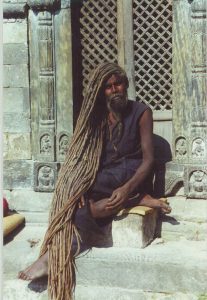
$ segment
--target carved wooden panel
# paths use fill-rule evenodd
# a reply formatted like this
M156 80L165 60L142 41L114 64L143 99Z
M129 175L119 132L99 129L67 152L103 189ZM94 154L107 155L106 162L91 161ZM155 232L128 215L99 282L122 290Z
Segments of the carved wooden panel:
M85 88L87 84L89 75L91 70L95 68L99 63L106 61L117 62L117 7L116 0L107 0L103 1L91 0L85 0L82 4L80 21L81 25L80 32L81 30L82 61L83 71L83 87Z
M134 29L134 51L135 73L136 97L137 100L145 102L154 110L170 110L172 107L172 30L172 1L138 0L133 0L133 7Z

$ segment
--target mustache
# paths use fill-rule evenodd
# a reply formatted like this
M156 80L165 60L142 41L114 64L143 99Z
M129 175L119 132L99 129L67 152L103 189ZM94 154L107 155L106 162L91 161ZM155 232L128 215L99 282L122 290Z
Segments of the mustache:
M122 95L124 94L118 93L114 94L113 94L109 96L108 95L108 100L111 101L117 99L115 98L120 98L121 99L126 98Z

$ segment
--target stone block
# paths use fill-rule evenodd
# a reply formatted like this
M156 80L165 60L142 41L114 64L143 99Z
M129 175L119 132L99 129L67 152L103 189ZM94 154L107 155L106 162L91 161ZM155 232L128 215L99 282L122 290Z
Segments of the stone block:
M28 66L29 65L23 64L21 65L4 65L3 70L4 68L4 74L3 87L29 87Z
M9 19L11 20L5 20L3 26L3 43L27 43L27 19L19 19L17 20L13 19Z
M84 239L86 239L88 245L95 245L98 247L108 247L112 246L121 248L125 247L136 248L143 248L150 244L153 241L155 233L157 216L157 210L141 206L137 206L132 208L123 210L116 216L114 218L112 222L102 227L102 234L95 232L84 232Z
M12 43L13 44L4 44L3 47L3 64L6 65L15 65L24 64L28 64L28 48L26 43L20 43L16 44Z
M15 189L23 189L32 188L33 168L33 163L32 161L20 160L19 161L11 160L13 161L7 160L4 161L3 178L3 188L6 189L10 190Z
M30 190L26 189L28 190L22 190L4 191L4 194L8 201L10 209L15 210L24 214L26 211L29 215L31 212L31 214L35 212L37 214L36 223L38 222L38 217L39 215L41 220L41 218L40 214L47 213L49 211L52 199L53 194L51 193L41 193ZM41 223L40 220L39 223Z
M3 99L4 97L3 109L4 113L21 113L26 112L30 113L29 93L29 88L4 88L3 91Z
M14 112L10 113L5 113L3 117L3 128L4 132L10 133L8 132L15 133L27 133L31 131L30 125L30 121L28 113L17 113Z
M44 225L48 226L49 214L49 209L48 212L42 213L24 211L25 212L21 212L25 217L26 226L27 224L32 225L30 224L37 226L37 227L43 225ZM49 206L50 208L50 205Z
M141 215L135 212L135 209L139 207L139 206L132 209L130 213L119 215L115 217L112 223L112 231L113 247L124 247L141 248L145 247L153 241L155 232L157 216L157 210L149 209L148 213L144 215Z
M31 151L30 134L28 133L21 134L13 133L7 133L3 135L4 143L3 142L4 147L3 154L3 158L7 160L18 159L31 159Z

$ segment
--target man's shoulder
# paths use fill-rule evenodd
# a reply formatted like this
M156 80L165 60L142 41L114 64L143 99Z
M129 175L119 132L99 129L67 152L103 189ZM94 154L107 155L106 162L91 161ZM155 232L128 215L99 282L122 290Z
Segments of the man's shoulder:
M148 109L150 109L150 107L144 103L142 102L130 100L128 100L128 104L130 108L134 111L136 110L137 111L143 112Z

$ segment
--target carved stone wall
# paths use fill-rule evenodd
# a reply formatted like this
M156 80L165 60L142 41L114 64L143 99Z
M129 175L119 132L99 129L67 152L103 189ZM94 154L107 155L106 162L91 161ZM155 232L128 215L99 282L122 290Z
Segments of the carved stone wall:
M37 198L42 199L41 193L36 196L32 191L48 193L48 200L51 201L51 193L54 189L60 164L65 158L69 141L71 137L73 129L72 70L70 2L66 1L46 1L10 2L4 1L4 75L4 99L5 103L4 118L4 147L4 189L9 199L21 195L21 191L30 191L31 196L24 208L29 211L33 205L32 200Z
M150 84L156 84L156 69L164 73L162 87L162 76L159 77L159 91L154 99L150 94L150 104L153 109L156 141L156 151L161 158L172 150L172 161L167 164L161 173L166 171L166 175L162 178L166 194L174 193L177 186L184 185L186 196L197 198L206 197L207 141L206 56L206 9L205 0L181 0L167 1L167 7L164 11L164 1L140 1L108 0L98 5L96 1L84 1L80 13L80 43L82 51L82 69L86 84L90 69L103 60L118 61L126 70L130 80L129 96L132 100L141 95L143 84L138 88L142 67L147 77L148 68L153 63L154 75L144 81L148 86L145 95L150 88ZM4 94L5 98L4 113L4 159L4 186L6 190L19 189L26 189L45 192L53 192L59 166L64 159L73 128L73 112L76 101L73 97L73 87L76 83L72 75L71 12L70 1L32 1L22 2L4 2ZM173 50L172 80L167 76L170 74L171 46ZM157 33L159 41L155 43L153 34L156 34L156 26L161 26ZM170 33L172 20L173 20L172 43ZM163 55L160 50L163 46L167 50ZM173 138L170 130L173 123ZM160 59L156 61L156 50ZM159 43L161 48L156 48ZM152 54L150 46L153 46Z
M207 154L206 150L207 144L207 100L206 96L207 86L207 68L206 64L207 24L206 14L207 12L206 1L201 0L187 1L174 1L174 24L173 43L174 47L173 66L173 117L174 115L173 124L174 141L173 150L173 163L168 165L168 177L170 178L176 175L172 171L176 169L175 164L180 166L179 180L183 182L185 193L188 197L195 198L207 198L206 187Z

